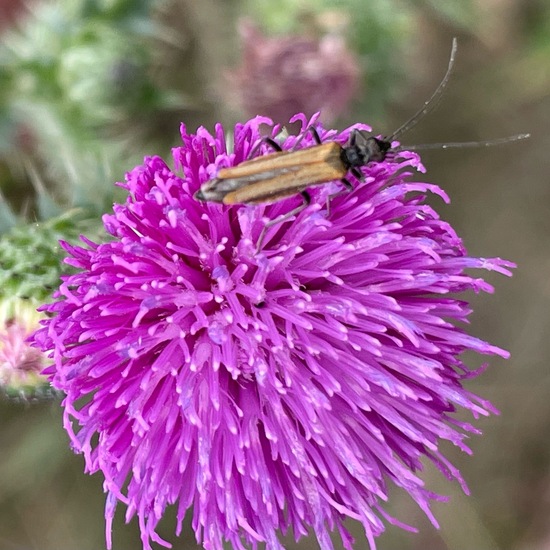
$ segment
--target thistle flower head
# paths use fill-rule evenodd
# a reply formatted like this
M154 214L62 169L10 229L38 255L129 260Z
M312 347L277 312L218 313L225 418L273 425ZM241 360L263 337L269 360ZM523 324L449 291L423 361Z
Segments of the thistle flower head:
M336 33L328 33L319 39L302 35L265 36L250 20L242 20L239 28L243 49L241 65L228 76L229 92L233 102L248 113L265 113L278 122L285 122L295 112L302 111L310 115L321 108L325 120L332 121L345 112L354 97L360 75L359 63L353 53L348 49L342 36Z
M244 162L262 139L258 127L271 121L258 117L234 128L232 152L226 148L227 135L219 124L212 135L202 127L193 135L182 126L182 146L173 149L175 169L153 156L126 175L127 200L103 220L112 241L100 245L84 238L85 247L63 244L77 273L65 277L56 295L58 301L44 308L53 315L34 336L40 348L51 351L56 363L48 369L54 385L65 392L65 424L76 450L84 454L87 472L103 472L107 494L106 517L110 527L117 502L125 503L127 519L138 516L144 549L161 540L154 530L169 505L176 506L178 535L187 509L193 507L193 529L204 548L221 549L223 541L238 549L265 543L268 549L283 549L278 537L292 529L296 539L313 532L323 550L333 548L328 532L338 530L347 549L353 543L343 524L345 517L361 522L372 549L386 522L397 523L384 509L389 484L405 489L427 514L433 495L418 476L425 458L463 485L459 472L440 454L440 442L447 440L468 452L464 439L476 428L453 417L462 408L476 417L490 412L492 406L463 388L463 380L474 375L460 359L464 352L506 356L506 352L467 334L461 326L471 312L466 302L455 297L464 290L491 291L489 284L464 272L470 267L509 273L507 261L468 257L459 236L425 202L430 192L447 199L439 187L414 180L422 166L416 154L408 153L363 167L364 182L349 176L355 190L334 198L327 216L326 197L342 188L338 182L311 188L311 205L289 220L268 229L262 250L256 254L256 242L266 222L299 205L299 196L261 206L206 204L195 201L192 195L221 168ZM315 145L306 128L315 125L322 139L345 144L353 127L339 133L298 115L304 136L287 136L281 144L284 150ZM276 138L281 129L271 126L270 135ZM268 152L264 145L255 154Z
M9 300L2 299L0 303L0 391L3 395L16 399L26 400L38 397L51 396L50 385L47 378L40 373L49 362L41 351L30 345L27 340L33 331L37 329L41 316L36 312L35 305L28 300L16 299Z

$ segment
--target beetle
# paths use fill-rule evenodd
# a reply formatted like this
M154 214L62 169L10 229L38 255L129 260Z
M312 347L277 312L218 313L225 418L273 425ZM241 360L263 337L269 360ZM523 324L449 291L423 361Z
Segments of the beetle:
M345 188L327 197L327 216L330 212L330 201L343 192L353 190L353 186L345 176L350 173L360 180L365 179L359 169L372 162L382 162L390 152L438 148L479 147L499 144L526 138L530 134L523 134L485 142L471 142L447 143L392 147L392 142L409 130L437 105L452 73L458 43L454 38L447 70L442 80L432 95L414 115L388 137L365 136L362 130L352 130L347 144L343 146L336 142L322 142L314 127L308 128L317 144L300 149L285 150L272 138L263 138L251 154L263 143L269 144L275 152L256 157L232 167L220 169L215 178L204 183L194 195L196 200L221 203L226 205L272 203L300 193L303 200L297 207L265 224L257 243L257 252L261 249L266 232L269 228L294 216L307 207L312 200L306 188L339 180ZM299 144L305 132L295 145Z

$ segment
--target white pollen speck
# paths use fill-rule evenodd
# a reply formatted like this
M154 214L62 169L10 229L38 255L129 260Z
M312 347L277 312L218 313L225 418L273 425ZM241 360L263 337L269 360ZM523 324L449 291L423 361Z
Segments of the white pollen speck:
M172 228L178 227L177 226L177 214L175 210L171 209L171 211L170 209L167 216L168 218L168 220Z
M228 310L225 310L223 313L224 318L229 324L233 323L234 318L232 312Z

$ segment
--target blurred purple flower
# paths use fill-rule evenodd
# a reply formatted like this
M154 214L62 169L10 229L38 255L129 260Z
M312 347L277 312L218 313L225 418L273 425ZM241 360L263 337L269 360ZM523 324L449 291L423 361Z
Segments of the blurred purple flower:
M465 273L466 268L481 268L508 274L509 261L468 257L458 236L424 201L430 192L448 199L437 186L412 180L415 170L424 170L413 152L364 167L365 183L355 181L355 190L333 200L330 217L326 216L326 196L341 187L336 183L311 188L312 204L293 220L271 227L260 255L254 250L265 221L292 209L302 200L296 196L268 206L228 206L195 202L192 194L221 168L245 161L260 138L259 127L270 120L258 117L234 129L234 152L227 152L225 130L218 124L214 136L201 127L194 136L182 126L183 147L174 148L175 172L159 157L150 157L126 176L127 201L103 219L113 241L99 245L84 239L86 248L64 244L77 273L64 278L55 302L44 309L53 315L34 336L43 350L52 350L55 363L49 370L54 385L65 392L65 425L76 451L85 455L87 472L102 471L106 481L108 534L118 500L127 506L126 520L138 515L144 548L149 549L151 540L167 544L154 532L168 505L177 505L177 535L187 510L193 506L193 529L204 548L221 550L224 539L236 550L264 542L269 550L283 548L277 536L292 529L297 539L313 531L324 550L333 548L328 531L338 530L347 549L353 542L342 521L348 516L362 523L371 548L384 528L383 520L403 526L384 511L389 483L404 489L433 520L428 506L435 497L417 475L425 458L466 489L459 473L438 450L442 439L470 452L463 440L477 429L453 416L462 408L476 417L493 410L490 404L462 388L462 380L475 376L459 358L466 351L507 357L507 352L467 334L459 327L471 313L467 303L454 296L468 290L492 292L492 286ZM303 130L314 124L323 139L345 143L352 128L339 133L297 116ZM282 148L291 149L298 137L288 136ZM299 147L314 144L307 132Z
M265 37L249 20L241 21L240 32L243 44L242 64L228 75L229 93L232 102L250 117L263 112L278 123L286 122L293 113L302 112L310 115L321 109L325 121L331 122L347 110L356 91L360 73L359 64L353 53L347 48L343 39L337 34L327 34L319 39L295 35Z
M49 380L40 373L49 362L41 351L31 346L27 340L38 327L40 317L32 304L27 300L14 298L9 300L2 300L0 304L0 391L7 397L25 400L40 397L51 396Z
M7 29L13 26L22 16L26 10L26 3L21 0L0 0L0 34L4 32Z

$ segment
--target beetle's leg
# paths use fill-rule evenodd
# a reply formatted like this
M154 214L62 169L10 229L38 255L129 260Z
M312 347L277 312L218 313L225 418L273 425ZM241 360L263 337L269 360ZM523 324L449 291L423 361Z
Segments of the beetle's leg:
M261 145L265 143L269 145L277 152L281 152L283 151L282 147L272 138L267 136L261 139L252 149L249 154L248 159L252 159L256 154L261 146ZM317 145L321 145L322 141L317 131L314 127L309 127L297 140L292 149L294 151L301 142L308 131L310 131Z
M326 202L327 217L331 216L330 215L330 206L333 199L345 193L353 192L354 187L345 177L340 180L344 187L344 188L334 193L329 195Z
M350 170L350 171L356 178L362 182L366 181L365 180L365 175L356 167L352 167Z
M309 129L317 145L321 145L322 143L322 141L316 129L317 128L311 127Z
M258 254L262 247L264 239L268 229L273 226L282 223L292 217L296 215L309 206L311 202L310 194L306 191L301 191L300 194L302 197L303 201L300 205L288 212L274 219L267 222L261 232L257 245L256 250L256 254Z
M277 152L282 152L282 148L275 140L270 137L266 136L266 137L261 138L259 142L253 147L249 154L248 158L249 160L253 158L264 143L270 146Z
M316 129L312 126L310 126L302 133L295 143L292 149L293 151L297 149L298 146L301 142L307 133L309 131L313 137L317 145L321 145L322 141Z

